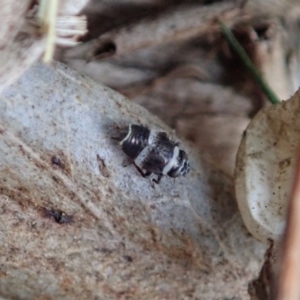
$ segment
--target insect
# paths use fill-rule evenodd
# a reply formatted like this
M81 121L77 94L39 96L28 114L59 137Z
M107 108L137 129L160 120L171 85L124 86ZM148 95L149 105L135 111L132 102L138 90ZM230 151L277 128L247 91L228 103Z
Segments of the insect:
M132 158L135 165L143 177L152 176L153 181L158 184L164 175L175 178L180 176L184 176L190 171L190 167L187 155L185 151L179 149L179 144L171 140L165 132L151 130L146 127L141 125L131 124L124 132L121 138L120 144L125 154ZM157 175L157 178L154 178L153 175Z

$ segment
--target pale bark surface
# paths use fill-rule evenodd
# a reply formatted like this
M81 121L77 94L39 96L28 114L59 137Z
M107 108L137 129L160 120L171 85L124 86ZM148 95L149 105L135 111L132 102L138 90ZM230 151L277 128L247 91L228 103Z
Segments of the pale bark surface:
M24 74L19 81L4 92L0 97L1 127L0 143L1 205L1 295L8 298L35 299L46 297L50 299L111 299L125 298L136 299L170 299L197 298L202 299L247 298L247 282L257 273L263 247L246 232L234 201L231 180L215 170L185 144L180 145L190 153L192 170L188 177L178 179L175 183L169 178L163 178L162 182L153 189L147 179L142 178L133 166L123 167L124 155L115 141L110 138L118 133L118 127L133 123L145 123L152 128L158 128L172 132L156 118L111 90L77 74L61 64L48 67L38 64ZM56 209L64 213L63 218L55 219Z

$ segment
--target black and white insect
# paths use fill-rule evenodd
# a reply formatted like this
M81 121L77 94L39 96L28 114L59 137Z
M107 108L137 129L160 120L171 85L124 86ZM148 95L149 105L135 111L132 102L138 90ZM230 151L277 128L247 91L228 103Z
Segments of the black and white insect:
M121 138L120 144L124 153L128 155L133 161L135 165L143 177L152 176L154 183L159 183L162 177L166 175L175 178L180 176L184 176L190 171L190 167L187 155L185 151L179 149L179 144L171 140L165 132L151 130L146 127L141 125L131 124L124 132ZM153 174L158 176L157 178L153 178Z

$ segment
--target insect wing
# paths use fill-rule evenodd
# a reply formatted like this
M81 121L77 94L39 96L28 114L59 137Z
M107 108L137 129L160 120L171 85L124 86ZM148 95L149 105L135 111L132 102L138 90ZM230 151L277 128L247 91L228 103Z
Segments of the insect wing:
M169 140L164 141L161 141L157 144L152 146L148 146L149 150L148 154L144 159L142 165L143 169L150 171L156 174L161 174L164 168L168 162L172 159L174 146L170 144Z

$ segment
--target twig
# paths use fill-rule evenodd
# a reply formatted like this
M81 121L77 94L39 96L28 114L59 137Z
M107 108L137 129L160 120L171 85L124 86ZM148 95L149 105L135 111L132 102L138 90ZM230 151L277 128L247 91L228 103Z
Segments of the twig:
M112 42L117 50L114 55L117 56L128 54L143 48L149 48L162 45L168 43L180 41L195 37L204 34L208 34L213 31L218 32L218 27L217 18L220 17L231 25L237 23L241 18L240 9L235 6L231 3L226 2L205 6L197 4L181 7L160 15L153 19L145 19L135 24L131 24L120 29L111 30L100 36L100 39L108 40ZM82 58L86 59L87 53L89 53L88 57L90 60L90 53L98 52L97 49L99 41L93 40L69 50L65 55L66 58Z
M281 102L280 100L273 91L263 78L261 74L257 69L249 57L244 49L237 40L229 28L222 22L220 22L220 25L225 36L228 42L245 65L254 77L255 79L259 84L271 103L276 104Z
M297 171L291 198L289 203L288 210L287 223L283 243L282 257L279 275L277 285L278 286L275 300L294 300L300 299L300 286L299 282L300 276L300 155L299 155L297 167Z

